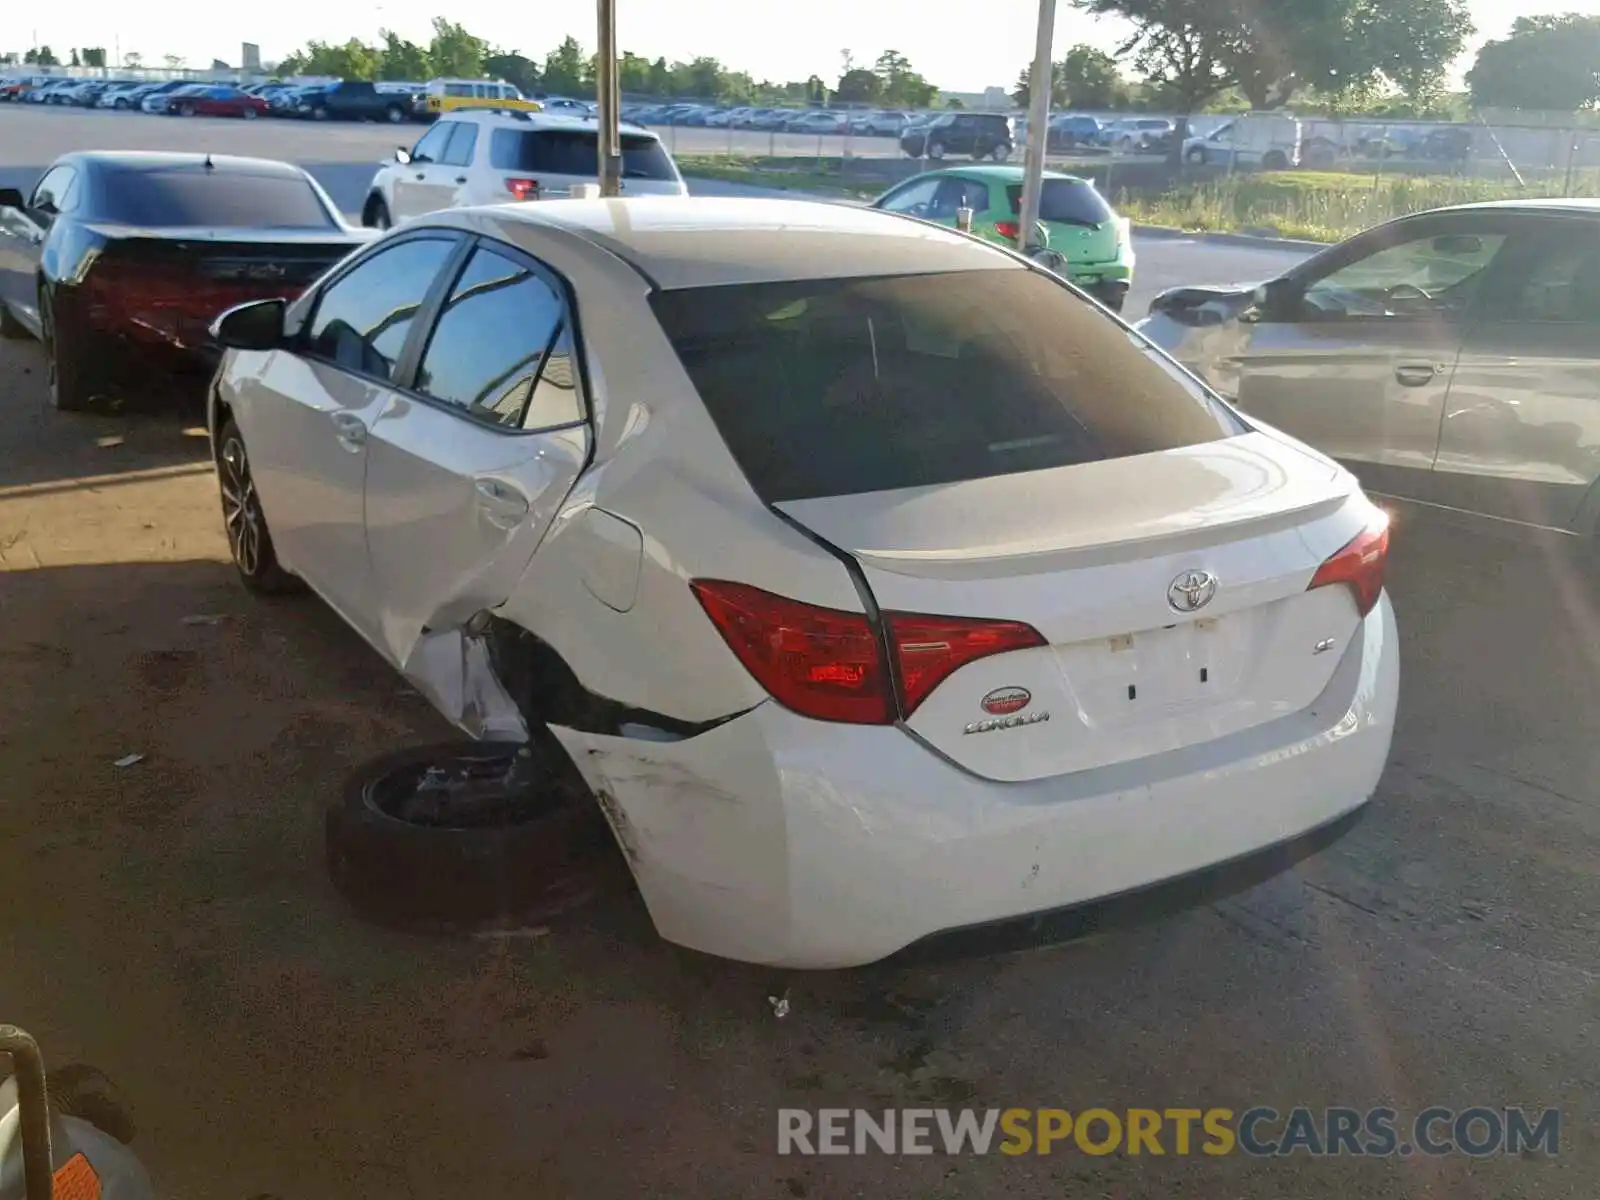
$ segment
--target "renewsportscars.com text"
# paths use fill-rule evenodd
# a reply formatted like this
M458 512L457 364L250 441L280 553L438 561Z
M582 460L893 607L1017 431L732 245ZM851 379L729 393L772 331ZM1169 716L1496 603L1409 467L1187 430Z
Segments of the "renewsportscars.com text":
M1282 1112L1260 1105L1238 1112L1230 1108L1030 1109L780 1109L778 1116L778 1152L784 1155L921 1154L1021 1156L1060 1153L1148 1155L1351 1156L1466 1155L1476 1157L1559 1152L1560 1110L1507 1107L1424 1108L1408 1119L1392 1108L1295 1108Z

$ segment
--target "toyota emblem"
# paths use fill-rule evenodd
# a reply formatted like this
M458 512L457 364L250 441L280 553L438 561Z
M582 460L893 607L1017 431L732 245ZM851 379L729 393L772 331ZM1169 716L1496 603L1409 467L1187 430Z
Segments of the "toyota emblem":
M1206 606L1213 598L1217 589L1217 581L1214 575L1204 570L1190 570L1179 575L1169 586L1167 595L1171 609L1180 612L1194 612Z
M1032 698L1029 690L1019 686L1008 686L995 689L986 694L979 703L984 712L994 715L1008 715L1019 711L1028 705Z

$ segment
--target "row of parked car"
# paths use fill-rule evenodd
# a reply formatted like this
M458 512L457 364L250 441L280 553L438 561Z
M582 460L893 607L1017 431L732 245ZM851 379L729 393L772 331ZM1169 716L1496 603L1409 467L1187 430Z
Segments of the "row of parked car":
M273 82L245 85L208 81L174 80L163 81L62 79L37 84L22 80L0 87L0 100L47 105L137 111L162 114L226 116L249 118L268 116L385 120L396 124L413 118L415 106L408 87L360 81L339 81L304 84Z
M721 107L701 102L686 101L667 103L635 103L622 105L622 116L642 125L720 128L774 132L791 132L870 136L898 136L912 122L931 119L932 113L921 116L892 109L870 110L747 106Z

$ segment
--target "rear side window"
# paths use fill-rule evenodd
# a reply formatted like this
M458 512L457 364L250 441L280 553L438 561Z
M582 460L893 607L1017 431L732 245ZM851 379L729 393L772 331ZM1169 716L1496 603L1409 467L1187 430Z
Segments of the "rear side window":
M417 391L464 410L480 420L512 428L545 428L581 420L571 373L570 342L565 340L565 304L550 282L523 263L481 247L474 252L445 305L420 364L415 383ZM551 375L552 388L541 388L543 375Z
M223 227L335 229L335 221L307 180L297 176L187 170L183 171L111 171L100 191L110 220L147 227L219 226Z
M598 173L598 140L596 132L587 130L536 130L496 129L491 140L491 166L497 170L524 173L595 177ZM655 137L625 134L621 136L624 178L659 180L677 179L670 157Z
M1048 179L1043 181L1041 194L1040 219L1044 221L1090 226L1097 226L1114 218L1115 213L1101 195L1088 183L1075 180ZM1011 213L1016 216L1020 212L1021 185L1011 185L1007 189Z
M1247 430L1221 403L1091 304L1037 271L1000 269L957 273L727 286L660 292L650 298L654 310L713 420L756 493L767 503L941 484L1160 451L1234 436Z

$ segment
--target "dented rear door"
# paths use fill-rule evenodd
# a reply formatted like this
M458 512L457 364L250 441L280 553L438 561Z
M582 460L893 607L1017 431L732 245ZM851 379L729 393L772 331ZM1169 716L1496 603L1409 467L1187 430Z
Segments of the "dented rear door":
M403 669L422 635L456 629L481 610L495 607L509 597L587 460L590 436L577 377L575 336L561 283L542 266L506 247L484 242L473 251L445 301L407 392L397 397L371 429L365 497L367 543L374 577L381 647Z

